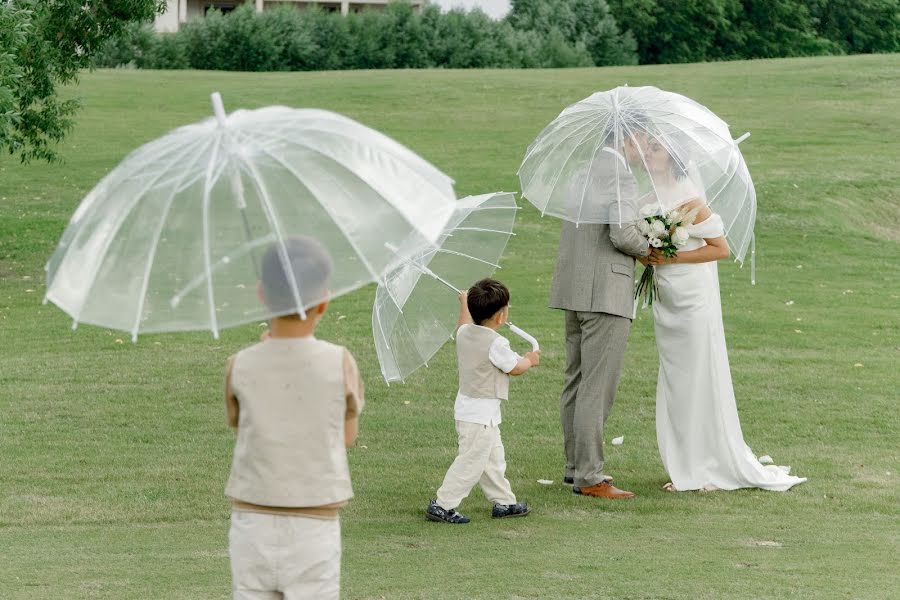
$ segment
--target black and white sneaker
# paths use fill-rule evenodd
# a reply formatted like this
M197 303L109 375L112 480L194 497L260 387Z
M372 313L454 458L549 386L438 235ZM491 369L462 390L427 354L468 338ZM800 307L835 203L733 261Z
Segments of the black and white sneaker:
M492 518L499 518L522 517L527 515L531 511L526 503L516 503L508 505L494 504L492 511Z
M427 507L425 515L428 520L438 522L442 522L450 524L465 524L470 522L469 518L459 513L454 509L445 509L437 504L436 500L432 499Z
M574 484L574 477L564 476L563 480L563 484L569 486L575 485Z

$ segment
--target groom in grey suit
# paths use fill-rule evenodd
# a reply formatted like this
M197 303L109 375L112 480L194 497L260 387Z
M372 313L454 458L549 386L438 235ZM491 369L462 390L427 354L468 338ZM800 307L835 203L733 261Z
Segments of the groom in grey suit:
M613 487L604 471L603 428L615 398L634 309L634 285L635 257L649 255L649 244L634 224L574 224L564 220L550 299L550 308L565 310L566 350L566 378L560 401L560 408L566 458L565 483L573 483L573 493L604 498L631 498L635 494ZM635 186L632 180L622 186L630 197L624 200L634 207ZM604 187L608 189L616 183L606 181Z

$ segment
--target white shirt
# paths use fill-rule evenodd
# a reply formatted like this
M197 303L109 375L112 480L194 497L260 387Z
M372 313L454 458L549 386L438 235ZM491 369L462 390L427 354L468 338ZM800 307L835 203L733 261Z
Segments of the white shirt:
M458 392L455 402L454 411L455 420L492 426L498 426L501 422L501 399L471 398ZM521 357L511 349L509 340L504 337L500 336L491 345L489 352L489 358L492 364L503 372L508 373L514 369ZM477 325L464 325L460 327L473 326Z

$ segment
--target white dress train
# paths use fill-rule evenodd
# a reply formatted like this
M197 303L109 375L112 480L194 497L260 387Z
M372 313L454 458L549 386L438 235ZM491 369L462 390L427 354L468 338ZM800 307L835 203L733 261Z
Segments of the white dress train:
M761 464L743 439L731 378L723 325L716 262L695 264L675 264L656 267L659 295L653 302L656 341L660 359L656 403L656 427L660 455L674 487L677 491L749 488L784 491L807 479L789 475L790 467ZM681 252L705 246L704 238L724 236L723 222L718 215L714 214L703 222L687 227L691 237Z

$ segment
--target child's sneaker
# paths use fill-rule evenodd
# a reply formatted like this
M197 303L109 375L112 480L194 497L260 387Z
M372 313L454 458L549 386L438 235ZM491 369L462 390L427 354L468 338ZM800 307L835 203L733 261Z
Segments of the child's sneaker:
M437 504L436 500L432 499L429 504L426 510L426 518L431 521L442 522L450 524L465 524L470 522L470 519L459 513L454 509L445 509Z
M530 511L527 503L517 503L509 505L494 504L492 511L492 518L498 518L521 517L526 516Z

